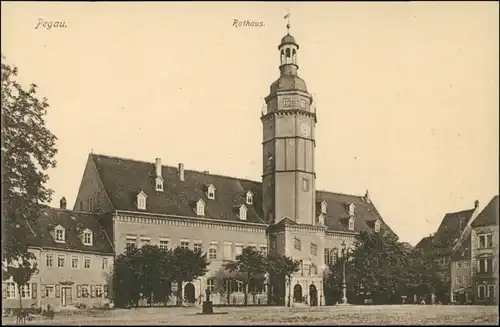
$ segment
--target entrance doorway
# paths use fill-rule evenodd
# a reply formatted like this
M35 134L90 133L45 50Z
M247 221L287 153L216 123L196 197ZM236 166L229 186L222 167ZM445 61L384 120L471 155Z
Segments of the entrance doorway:
M318 294L316 286L313 284L312 283L309 287L309 291L310 303L311 306L318 306Z
M67 306L72 304L72 288L70 287L62 287L61 290L61 303L63 307Z
M293 296L294 302L302 302L302 289L301 285L297 284L294 287L293 292Z
M195 301L195 286L191 283L187 283L184 288L184 296L186 300L186 302L190 303L194 303Z

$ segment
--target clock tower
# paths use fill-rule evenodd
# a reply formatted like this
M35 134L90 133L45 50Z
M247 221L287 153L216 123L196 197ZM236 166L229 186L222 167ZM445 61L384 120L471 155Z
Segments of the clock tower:
M306 83L299 77L297 72L299 68L297 58L299 47L293 36L288 33L282 39L278 47L280 62L280 77L270 86L270 93L265 99L268 111L263 112L261 119L263 126L263 208L265 217L270 224L277 223L286 217L300 224L315 225L315 175L314 162L316 114L312 105L313 99L307 90Z

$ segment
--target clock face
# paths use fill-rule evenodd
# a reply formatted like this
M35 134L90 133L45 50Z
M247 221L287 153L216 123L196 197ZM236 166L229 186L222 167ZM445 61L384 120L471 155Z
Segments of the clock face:
M310 128L308 124L306 123L302 123L300 126L300 133L305 137L309 137L310 133Z

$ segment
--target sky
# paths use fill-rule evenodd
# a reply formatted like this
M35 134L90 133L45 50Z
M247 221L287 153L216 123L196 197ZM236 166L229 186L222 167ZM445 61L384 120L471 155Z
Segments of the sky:
M262 139L261 110L271 84L279 75L278 41L286 34L285 13L291 12L291 32L300 47L298 54L299 73L315 98L318 121L316 128L316 157L317 189L361 195L367 190L381 215L402 240L414 245L422 238L436 231L445 213L473 208L476 198L483 208L498 191L499 25L498 2L377 2L371 3L325 2L285 2L157 3L153 2L81 3L18 3L1 1L1 26L2 54L19 69L18 80L25 85L37 83L39 95L48 98L47 126L58 138L57 167L50 170L48 186L54 190L52 205L56 206L63 195L73 207L89 152L152 162L159 156L165 166L184 163L185 168L261 181ZM263 26L233 27L235 21L263 22ZM43 21L64 22L66 27L43 28Z

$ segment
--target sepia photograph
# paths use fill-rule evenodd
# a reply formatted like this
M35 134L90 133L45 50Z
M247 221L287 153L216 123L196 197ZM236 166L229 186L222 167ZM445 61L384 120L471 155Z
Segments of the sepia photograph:
M68 2L1 1L1 17L2 325L499 325L499 3L495 1L431 2L361 2L351 1L297 2L207 2L90 1Z

